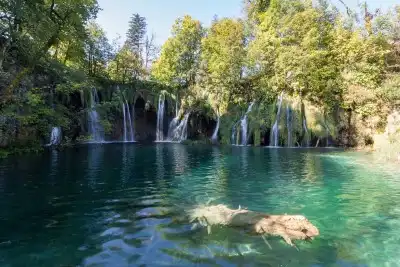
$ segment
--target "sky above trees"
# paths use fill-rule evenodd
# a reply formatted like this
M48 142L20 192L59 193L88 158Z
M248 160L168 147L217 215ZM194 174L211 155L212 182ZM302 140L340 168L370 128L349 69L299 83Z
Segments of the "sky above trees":
M242 4L242 0L196 0L192 1L182 0L173 0L169 1L159 0L98 0L99 4L103 10L99 13L97 21L105 30L109 39L113 39L119 34L124 40L128 27L128 23L130 18L133 13L137 13L146 18L149 33L154 32L156 36L156 43L161 46L170 35L171 28L177 18L182 17L187 14L199 20L209 26L213 18L216 14L220 17L237 17L241 15Z
M210 25L215 14L219 17L240 17L242 14L242 0L193 0L189 1L185 0L170 0L166 1L162 0L98 0L99 4L102 9L99 13L97 21L106 32L109 39L112 40L119 35L121 36L121 44L125 39L125 35L128 29L129 19L133 13L137 13L146 18L148 25L148 31L155 33L155 42L159 45L163 44L170 35L170 30L174 22L177 17L182 17L187 14L201 21L206 26ZM371 9L381 8L386 9L398 3L398 0L369 0L368 3ZM358 3L362 0L345 0L344 2L351 8L356 8ZM343 7L338 0L331 0L337 7Z

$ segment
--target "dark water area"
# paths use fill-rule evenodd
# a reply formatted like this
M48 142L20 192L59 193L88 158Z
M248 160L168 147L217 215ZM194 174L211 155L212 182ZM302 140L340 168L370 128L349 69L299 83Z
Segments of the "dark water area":
M0 160L0 266L308 266L312 267L329 266L400 266L400 171L377 164L366 154L345 152L334 149L279 149L275 148L190 146L161 143L152 145L126 144L86 145L58 152L54 151L39 155L28 155ZM251 236L237 229L215 228L209 236L206 229L192 229L185 215L190 208L209 201L213 204L225 204L232 208L243 207L271 214L303 214L320 229L320 235L312 243L297 241L298 250L289 246L279 237L267 237L272 249L258 236Z

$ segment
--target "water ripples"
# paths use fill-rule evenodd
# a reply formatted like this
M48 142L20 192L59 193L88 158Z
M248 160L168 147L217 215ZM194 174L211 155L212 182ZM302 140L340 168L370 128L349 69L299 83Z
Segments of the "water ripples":
M239 147L224 148L188 146L161 143L153 146L142 146L138 144L125 144L91 145L32 158L4 161L0 163L0 229L6 230L0 235L0 265L24 266L28 265L55 266L63 265L86 266L311 266L396 266L400 259L397 254L400 235L400 209L395 205L400 199L400 183L398 174L375 168L365 168L372 163L365 155L316 150ZM320 228L321 235L312 243L298 242L299 251L287 246L280 238L268 238L273 250L269 249L260 237L246 234L237 229L215 228L209 236L206 229L192 229L185 212L196 205L208 203L215 204L222 203L234 208L240 205L249 209L278 214L285 213L303 214Z

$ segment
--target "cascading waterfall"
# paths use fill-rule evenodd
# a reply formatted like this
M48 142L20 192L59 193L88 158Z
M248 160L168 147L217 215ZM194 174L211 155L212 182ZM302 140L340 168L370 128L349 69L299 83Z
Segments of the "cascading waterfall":
M248 132L248 122L247 117L248 119L248 113L250 113L254 104L254 100L249 106L245 114L241 120L241 145L247 145L248 139L247 130Z
M233 145L237 144L235 143L235 139L237 132L237 123L235 123L232 128L231 143Z
M169 128L168 137L168 141L177 142L181 142L187 139L187 128L188 120L191 112L187 112L189 113L186 113L183 119L178 123L178 119L176 116L171 122Z
M170 122L168 130L168 134L167 136L169 140L172 135L173 137L173 133L177 127L179 123L179 118L177 114L176 117Z
M178 116L179 111L178 106L178 99L176 96L176 101L175 105L176 103L175 108L175 116Z
M55 146L60 144L61 142L62 136L61 127L53 127L51 133L50 143L47 145L51 146Z
M102 125L101 127L99 116L95 108L96 105L99 101L97 93L97 91L94 87L91 93L91 108L88 113L88 119L89 133L92 137L92 140L96 142L103 142L104 140L104 131Z
M329 128L326 124L325 122L324 124L326 132L326 147L329 147L330 144L329 139L330 133Z
M282 92L279 97L278 100L278 108L275 122L272 128L270 138L270 146L272 146L277 147L279 144L279 124L281 109L283 97L283 92Z
M126 142L127 140L127 131L126 120L126 116L125 103L122 102L123 119L123 141Z
M247 145L248 137L247 130L248 132L248 113L250 113L255 102L251 102L246 112L241 119L241 120L234 124L232 129L232 133L231 137L232 145L239 145L239 133L240 135L241 141L240 145ZM240 132L238 133L237 130L237 124L240 123Z
M214 131L212 135L211 140L214 142L216 142L218 138L218 134L220 123L220 118L218 115L217 122L217 123Z
M303 124L302 122L303 126L304 134L305 134L304 136L305 146L308 147L310 146L310 138L307 126L306 118L304 116L303 118Z
M123 128L124 126L123 133L124 138L123 141L126 142L134 142L134 134L133 125L131 117L131 112L129 106L130 105L126 102L124 103L122 103L123 117Z
M129 128L129 140L127 141L133 142L134 140L134 132L132 120L130 108L128 103L126 101L126 109L128 117L127 116Z
M160 94L158 103L157 118L156 138L156 141L163 141L164 139L163 127L164 123L164 114L165 100L165 96L164 94Z
M286 110L286 124L288 135L287 145L288 147L292 147L293 146L292 139L292 111L289 105L287 105Z

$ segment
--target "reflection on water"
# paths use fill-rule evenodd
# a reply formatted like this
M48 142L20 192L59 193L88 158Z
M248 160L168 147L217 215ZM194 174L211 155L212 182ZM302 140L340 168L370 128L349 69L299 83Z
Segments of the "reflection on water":
M0 248L0 266L235 266L397 266L400 259L398 252L400 237L400 209L396 205L400 200L400 176L398 172L384 170L381 166L376 168L367 156L355 153L344 153L331 150L236 147L213 147L186 146L179 144L157 144L153 146L144 146L137 144L88 145L42 156L21 157L0 162ZM272 251L260 237L246 234L237 229L215 227L209 236L206 229L192 229L184 212L195 205L209 201L213 204L224 203L233 208L240 206L269 213L289 213L304 214L320 228L321 236L311 243L298 242L299 251L287 246L280 238L268 237Z
M188 168L187 161L188 157L186 147L183 145L178 144L173 146L168 146L168 150L172 150L171 157L172 162L173 160L174 170L175 174L183 174L186 170L187 166Z
M97 187L99 175L101 171L100 167L103 163L104 145L100 144L91 144L90 147L87 152L87 161L88 165L86 169L87 174L86 175L89 187L93 189Z
M121 176L121 180L123 184L127 184L129 180L131 172L134 172L135 153L135 149L132 149L130 146L134 145L132 144L124 144L122 148L122 161Z

